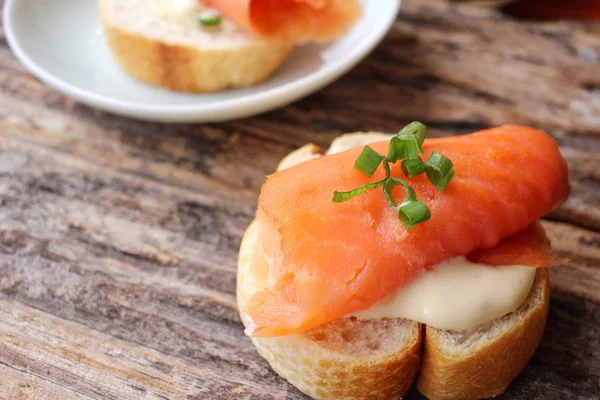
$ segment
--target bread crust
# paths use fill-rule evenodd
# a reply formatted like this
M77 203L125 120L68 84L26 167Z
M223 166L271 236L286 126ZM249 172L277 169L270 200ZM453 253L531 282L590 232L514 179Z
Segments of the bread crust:
M541 290L537 293L539 297L519 322L511 324L501 335L463 356L454 356L444 348L440 330L428 327L425 331L423 362L417 384L418 390L430 399L460 399L465 400L474 399L491 398L502 394L525 367L537 349L542 339L548 315L550 291L549 275L547 269L537 269L537 279L542 286Z
M309 333L273 338L257 338L251 339L258 351L269 363L276 372L306 394L316 399L325 400L377 399L386 400L399 399L406 395L417 375L419 369L422 344L421 324L412 323L409 341L402 351L389 354L376 360L358 357L351 361L336 358L328 351L307 352L307 341L312 340ZM328 330L328 326L322 326L322 330Z
M140 34L128 32L125 27L114 25L103 10L104 0L99 5L101 19L109 46L114 57L125 72L139 81L155 86L175 91L197 93L221 91L227 88L247 87L265 80L286 61L295 46L291 43L280 41L264 41L256 40L242 46L227 48L215 48L205 49L188 45L167 43Z

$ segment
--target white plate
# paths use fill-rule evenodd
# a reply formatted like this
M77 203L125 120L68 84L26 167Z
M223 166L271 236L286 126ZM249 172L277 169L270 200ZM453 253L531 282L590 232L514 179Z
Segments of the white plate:
M17 58L34 74L50 86L88 105L118 114L146 120L169 122L214 122L249 116L282 106L318 90L348 71L372 50L390 28L398 12L401 0L363 0L366 14L348 35L330 44L312 44L298 48L284 66L269 80L252 88L229 90L215 94L194 95L177 93L154 88L135 81L122 72L113 59L105 42L97 11L97 0L6 0L4 12L4 29L9 44Z

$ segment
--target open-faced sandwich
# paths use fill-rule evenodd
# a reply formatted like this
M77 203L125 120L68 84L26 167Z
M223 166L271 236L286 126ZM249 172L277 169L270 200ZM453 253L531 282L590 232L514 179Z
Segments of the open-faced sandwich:
M152 85L183 92L214 92L230 87L243 87L253 85L267 78L284 63L296 45L310 41L326 41L334 39L346 33L361 14L362 9L358 0L99 0L100 15L108 42L113 54L123 70L136 79Z
M512 124L464 136L425 140L426 127L414 122L394 136L370 133L346 135L336 139L326 155L319 155L316 145L305 146L282 161L281 170L269 176L261 191L256 218L247 231L241 245L237 286L238 305L247 334L275 371L305 393L317 399L396 399L405 395L415 380L419 390L431 399L476 399L493 397L505 391L531 358L542 338L549 307L549 281L547 269L553 262L548 239L538 220L564 203L570 192L567 166L555 141L544 132Z

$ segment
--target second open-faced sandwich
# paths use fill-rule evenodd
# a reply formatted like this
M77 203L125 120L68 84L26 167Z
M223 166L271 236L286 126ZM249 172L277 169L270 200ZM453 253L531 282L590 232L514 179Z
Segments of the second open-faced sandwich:
M99 0L100 15L110 49L123 70L138 80L151 85L182 92L212 92L231 87L243 87L253 85L266 79L285 62L295 46L310 41L329 41L341 36L347 32L361 15L362 8L358 0Z
M570 192L567 166L555 141L544 132L511 124L465 136L425 140L426 128L420 123L412 123L395 136L369 133L346 135L335 140L327 155L320 155L316 146L308 145L283 160L278 172L269 176L261 191L256 218L248 229L241 246L238 275L238 304L247 334L275 371L308 395L318 399L392 399L404 396L416 378L418 389L431 399L476 399L493 397L505 391L531 358L543 336L549 305L548 269L553 262L548 239L538 220L565 202Z

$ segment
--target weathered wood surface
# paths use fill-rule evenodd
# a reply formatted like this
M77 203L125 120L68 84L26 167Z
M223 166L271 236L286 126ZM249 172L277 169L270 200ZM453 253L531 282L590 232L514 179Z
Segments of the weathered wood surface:
M321 92L288 107L253 118L223 124L170 126L138 122L109 115L73 102L37 81L12 57L3 39L0 49L0 399L301 399L306 398L270 370L243 334L235 308L235 274L237 249L245 226L251 221L260 184L284 154L309 141L325 146L338 134L358 130L394 131L404 123L418 118L434 128L434 135L458 134L506 122L516 122L544 128L557 138L570 165L574 191L570 201L545 222L561 266L552 270L552 306L546 336L534 359L502 399L600 399L600 25L571 23L522 24L475 4L462 5L442 0L406 0L400 17L381 46L351 73Z

